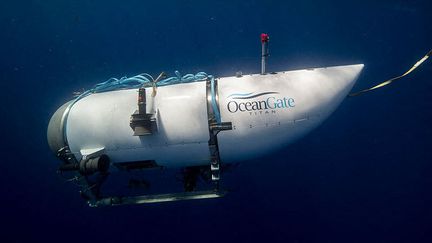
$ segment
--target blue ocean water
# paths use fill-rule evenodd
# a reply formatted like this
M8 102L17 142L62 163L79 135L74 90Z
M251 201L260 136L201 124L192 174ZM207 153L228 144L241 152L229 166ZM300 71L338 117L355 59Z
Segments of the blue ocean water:
M0 1L0 65L2 152L0 187L1 242L8 242L173 242L431 242L432 236L432 127L431 75L432 65L430 60L409 76L373 93L345 100L339 108L325 123L298 142L266 157L244 162L241 166L224 177L224 184L234 191L223 199L136 206L90 209L78 195L76 187L59 179L56 173L59 163L49 150L46 140L46 130L51 114L77 90L86 89L109 78L146 72L156 74L163 70L172 74L175 69L187 74L202 71L219 76L230 76L240 69L244 73L258 73L260 68L260 33L265 32L271 35L269 69L274 71L358 63L365 63L365 68L354 89L358 90L402 73L432 48L432 4L428 1L162 1L101 1L95 0L59 1L45 0Z

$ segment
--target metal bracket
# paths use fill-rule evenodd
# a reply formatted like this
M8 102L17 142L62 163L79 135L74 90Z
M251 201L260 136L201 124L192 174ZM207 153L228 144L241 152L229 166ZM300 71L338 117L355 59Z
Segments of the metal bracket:
M86 159L99 156L105 153L105 149L103 146L102 148L86 149L81 149L80 152L82 156L82 159Z
M206 84L206 92L207 108L209 131L209 135L210 137L208 142L210 153L210 158L211 162L210 167L212 181L214 181L217 189L219 186L220 175L221 163L218 144L217 136L220 131L228 130L232 130L232 126L231 122L218 122L215 115L217 111L214 110L214 108L219 109L218 99L217 84L217 78L213 82L209 79L207 79ZM213 94L216 97L212 97L212 92L212 88L215 92ZM211 103L215 102L216 104Z
M65 145L67 146L65 146L58 150L56 156L65 163L72 163L76 162L76 158L73 155L69 148L69 146Z
M142 136L154 134L152 133L157 130L157 125L156 121L155 114L149 113L146 108L147 103L146 98L146 91L144 87L141 87L138 91L138 109L131 115L130 120L130 126L134 132L134 136ZM153 92L155 92L155 88L153 88ZM151 98L154 99L154 97Z

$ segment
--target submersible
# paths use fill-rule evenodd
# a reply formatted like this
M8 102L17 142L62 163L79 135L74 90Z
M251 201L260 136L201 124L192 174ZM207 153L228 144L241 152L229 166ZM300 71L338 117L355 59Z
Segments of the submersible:
M275 72L267 73L265 67L268 51L268 36L262 36L262 69L260 74L243 75L239 74L229 77L215 77L201 73L187 78L179 76L175 81L169 80L162 74L154 80L149 78L140 85L128 86L120 86L100 92L90 92L64 104L53 114L48 127L48 142L51 149L62 161L59 173L73 173L75 179L82 187L81 194L91 206L133 204L192 199L210 198L223 196L225 192L220 186L221 172L225 166L267 154L284 147L300 138L322 123L339 105L349 93L363 68L363 64ZM116 171L148 170L152 168L182 168L185 192L131 196L105 195L101 192L102 183L109 177L115 176ZM196 179L203 174L215 185L210 190L196 191Z

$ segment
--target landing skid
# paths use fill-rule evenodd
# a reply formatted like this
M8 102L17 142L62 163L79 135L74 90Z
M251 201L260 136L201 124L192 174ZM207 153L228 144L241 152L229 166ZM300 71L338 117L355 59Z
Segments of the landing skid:
M136 196L122 197L108 197L100 199L96 201L89 201L89 207L111 206L126 205L147 204L167 202L190 200L204 199L219 198L225 196L226 191L212 190L208 190L206 191L199 191L176 193L163 194L149 195Z

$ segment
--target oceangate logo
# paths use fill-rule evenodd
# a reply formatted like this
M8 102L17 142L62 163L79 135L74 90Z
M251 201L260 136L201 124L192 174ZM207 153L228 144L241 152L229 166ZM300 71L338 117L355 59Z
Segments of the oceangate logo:
M253 114L272 113L276 113L276 110L280 109L284 109L291 108L295 107L295 101L293 98L283 97L278 97L279 92L270 91L254 94L256 93L236 93L230 95L226 98L233 99L227 103L227 107L228 111L232 113L241 112L248 112L252 115Z

